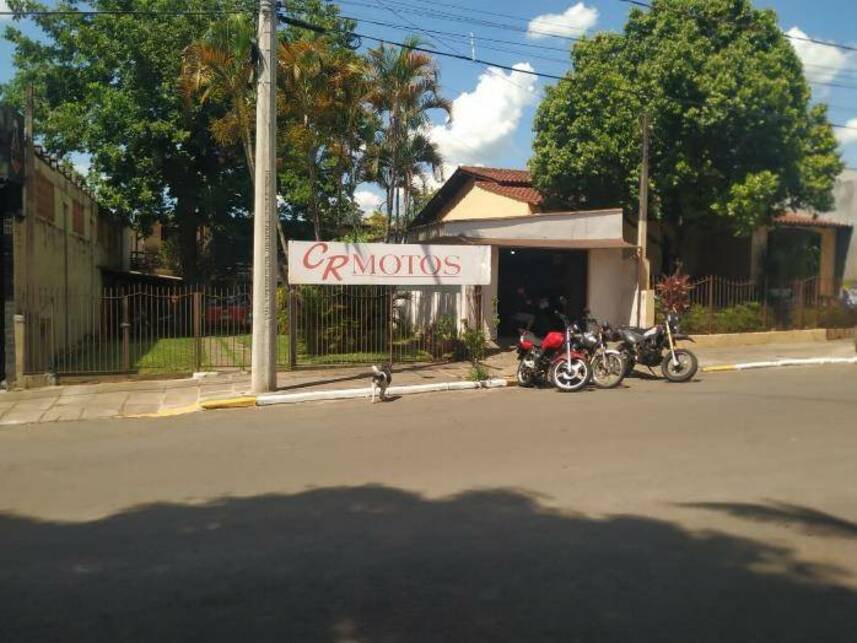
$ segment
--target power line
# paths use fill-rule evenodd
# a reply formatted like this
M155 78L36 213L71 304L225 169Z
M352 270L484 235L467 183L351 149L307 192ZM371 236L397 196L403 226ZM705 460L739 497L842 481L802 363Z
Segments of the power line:
M411 45L356 32L351 32L358 37L411 50L418 51L444 57L467 61L486 66L513 71L537 77L560 81L570 81L569 76L560 76L532 70L521 69L487 60L454 53L440 51L417 45ZM325 27L286 16L279 16L282 22L318 33L325 34L332 30ZM704 102L674 99L684 104L702 107L707 106ZM857 130L857 126L853 126L831 123L831 127L842 129ZM624 90L618 89L616 91L622 92Z

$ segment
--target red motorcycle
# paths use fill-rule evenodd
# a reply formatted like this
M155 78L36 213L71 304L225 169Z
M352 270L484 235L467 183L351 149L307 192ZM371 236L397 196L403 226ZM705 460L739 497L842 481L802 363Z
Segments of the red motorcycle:
M516 376L519 385L529 387L545 382L555 385L559 389L565 391L578 391L587 384L591 375L587 353L576 348L573 344L574 327L563 314L557 313L565 325L565 332L551 331L541 340L530 331L522 330L517 349L519 363Z

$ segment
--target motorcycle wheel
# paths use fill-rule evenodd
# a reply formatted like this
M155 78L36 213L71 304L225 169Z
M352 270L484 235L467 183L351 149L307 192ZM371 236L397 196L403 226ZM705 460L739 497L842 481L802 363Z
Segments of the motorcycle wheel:
M635 357L630 351L626 350L620 350L624 364L624 373L623 377L627 377L631 375L634 371L636 363Z
M592 379L596 387L604 389L608 389L613 388L619 385L625 377L626 365L620 353L612 350L603 353L599 353L594 356L591 363Z
M665 378L672 382L685 382L689 380L696 374L698 367L698 362L696 356L691 352L685 349L675 349L676 362L674 363L672 357L672 353L667 352L660 367Z
M535 373L532 369L525 367L523 363L519 362L516 374L516 378L520 387L531 387L535 385Z
M559 390L569 392L577 391L586 386L590 379L591 375L591 370L587 362L576 358L571 360L570 367L568 361L564 359L557 361L551 366L550 373L550 379Z

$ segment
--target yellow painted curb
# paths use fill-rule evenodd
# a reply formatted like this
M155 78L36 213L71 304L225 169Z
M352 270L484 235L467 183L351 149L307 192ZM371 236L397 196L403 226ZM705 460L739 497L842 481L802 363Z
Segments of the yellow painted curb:
M738 370L737 365L719 365L715 366L711 366L702 368L702 372L716 372L727 371Z
M518 383L517 378L506 378L506 383L507 387L512 387L519 386L519 381Z
M205 410L214 410L221 409L242 408L256 405L256 396L245 396L243 397L237 397L205 401L200 404L201 408Z

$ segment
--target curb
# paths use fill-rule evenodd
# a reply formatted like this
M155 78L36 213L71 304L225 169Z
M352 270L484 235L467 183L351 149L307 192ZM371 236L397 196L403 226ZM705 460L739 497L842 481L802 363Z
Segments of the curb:
M362 398L369 398L372 394L372 388L364 388L316 391L301 393L275 393L260 395L255 399L255 404L259 406L265 406L277 404L290 404L315 401L321 401ZM405 395L444 391L500 388L507 387L506 379L490 379L476 382L465 381L399 386L392 386L387 389L387 395Z
M240 397L228 398L222 399L208 400L200 403L200 407L205 410L215 410L222 409L243 408L257 405L256 404L257 400L256 396L244 396Z
M709 366L701 369L702 372L723 372L767 368L808 365L857 364L857 357L853 358L799 358L778 360Z

